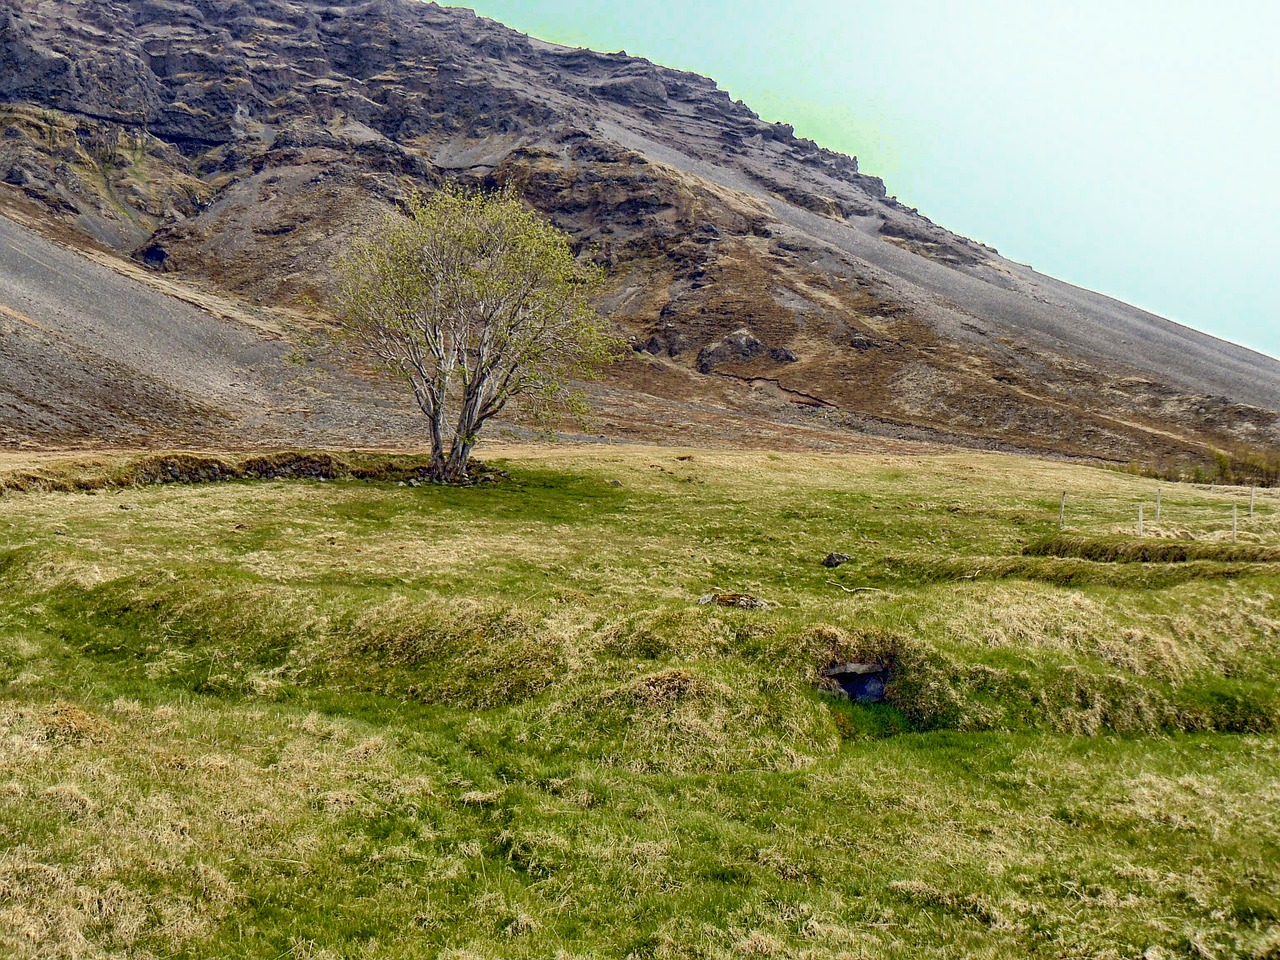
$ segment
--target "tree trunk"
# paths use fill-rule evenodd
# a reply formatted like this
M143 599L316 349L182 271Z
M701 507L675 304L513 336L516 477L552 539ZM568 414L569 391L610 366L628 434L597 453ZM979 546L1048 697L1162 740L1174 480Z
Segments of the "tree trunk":
M459 438L454 441L441 478L450 483L458 483L467 479L467 466L473 446L472 442Z
M476 384L469 388L464 398L443 478L448 482L459 482L467 479L467 465L471 451L476 441L479 428L478 419L479 413L480 385Z
M442 412L438 407L436 412L429 417L429 431L431 446L431 460L430 471L434 477L445 479L445 474L447 463L444 445Z
M424 383L411 374L409 381L413 387L419 407L427 419L431 458L429 470L433 478L443 478L447 461L444 437L445 414L442 388L438 384ZM416 371L423 381L427 380L426 372L420 369Z

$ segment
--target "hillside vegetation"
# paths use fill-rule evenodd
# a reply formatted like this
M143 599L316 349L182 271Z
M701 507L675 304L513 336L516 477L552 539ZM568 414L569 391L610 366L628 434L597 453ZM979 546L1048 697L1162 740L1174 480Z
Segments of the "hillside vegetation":
M489 448L490 481L465 489L418 484L420 459L367 454L0 457L0 953L30 957L1280 957L1280 600L1280 500L1260 491L1251 517L1248 490L1164 486L1156 522L1154 482L1109 471L1002 456L843 457L604 446L589 448ZM824 690L823 667L842 661L878 662L889 670L886 703L854 706ZM768 606L743 610L697 600L723 593L750 593ZM853 558L835 569L820 562L832 550ZM1135 537L1138 504L1146 504L1145 538Z

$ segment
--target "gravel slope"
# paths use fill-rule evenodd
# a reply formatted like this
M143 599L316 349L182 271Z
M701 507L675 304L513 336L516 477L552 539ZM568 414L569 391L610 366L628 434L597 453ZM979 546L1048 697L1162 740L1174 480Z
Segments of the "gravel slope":
M0 216L0 442L13 444L97 441L107 443L324 443L396 442L417 436L416 416L396 394L323 364L291 362L293 347L283 338L213 315L149 287L44 238Z

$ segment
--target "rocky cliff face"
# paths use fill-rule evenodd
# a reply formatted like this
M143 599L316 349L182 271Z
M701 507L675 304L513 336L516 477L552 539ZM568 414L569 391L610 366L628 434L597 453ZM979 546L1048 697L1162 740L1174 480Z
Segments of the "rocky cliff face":
M252 305L323 301L330 263L356 226L407 195L449 178L486 186L515 185L610 271L606 309L635 348L606 393L642 421L646 402L709 403L836 436L850 430L1173 463L1204 459L1213 450L1279 442L1280 364L1046 277L942 228L887 196L882 181L859 172L857 161L796 138L788 125L766 123L705 78L624 55L557 48L462 11L409 0L330 4L308 0L8 0L0 17L0 199L51 229L66 229L172 278L200 279Z

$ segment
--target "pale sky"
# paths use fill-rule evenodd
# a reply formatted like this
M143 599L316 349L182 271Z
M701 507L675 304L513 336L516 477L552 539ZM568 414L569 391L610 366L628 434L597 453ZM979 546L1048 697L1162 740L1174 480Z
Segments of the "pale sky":
M653 0L643 3L602 3L597 0L476 0L465 5L524 32L558 43L626 52L709 76L768 120L792 122L798 134L859 157L862 171L884 177L890 193L952 230L991 244L1007 256L1062 279L1112 295L1199 329L1280 357L1278 232L1280 209L1280 3L1273 0L825 0L780 3L757 0Z

